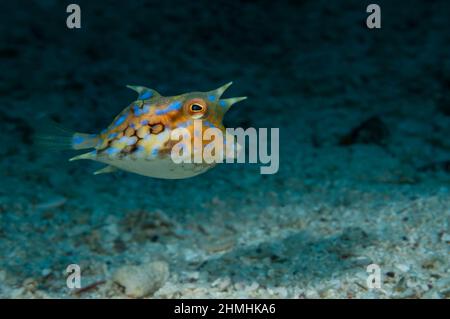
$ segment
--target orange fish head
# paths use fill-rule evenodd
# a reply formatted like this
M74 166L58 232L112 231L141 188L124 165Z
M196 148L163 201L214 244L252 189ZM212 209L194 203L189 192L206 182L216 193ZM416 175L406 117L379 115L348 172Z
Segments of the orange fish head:
M246 97L240 97L221 99L221 97L224 92L233 82L230 82L214 90L206 92L195 92L187 93L169 98L169 101L162 107L155 111L157 115L172 114L171 119L173 123L176 123L176 127L190 126L190 123L194 120L201 120L206 126L223 127L222 122L225 114L233 104L246 99Z

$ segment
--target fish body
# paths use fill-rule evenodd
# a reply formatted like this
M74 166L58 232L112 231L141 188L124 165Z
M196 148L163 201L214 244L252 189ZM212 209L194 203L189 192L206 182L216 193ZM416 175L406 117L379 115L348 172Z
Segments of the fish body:
M192 149L191 145L196 145L194 140L201 137L207 128L218 128L226 138L226 132L222 122L224 116L228 109L235 103L245 99L244 97L221 99L221 95L231 84L231 82L215 90L207 92L194 92L168 97L162 96L155 90L140 86L127 86L138 93L138 99L134 101L118 114L109 126L98 134L92 134L74 133L71 137L71 145L74 150L93 148L90 152L76 156L69 160L89 159L109 165L94 174L108 173L119 169L151 177L167 179L178 179L191 177L205 172L217 164L203 161L199 163L175 163L171 157L172 148L180 141L171 139L171 132L179 127L189 131L190 145L186 145L191 151L193 156L196 152L203 152L203 148L210 142L202 139L200 147Z

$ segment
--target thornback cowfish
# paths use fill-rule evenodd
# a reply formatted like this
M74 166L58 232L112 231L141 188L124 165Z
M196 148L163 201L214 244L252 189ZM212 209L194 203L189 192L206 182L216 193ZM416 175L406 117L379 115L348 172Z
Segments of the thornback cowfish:
M215 128L221 131L226 141L230 138L222 123L223 117L232 105L247 98L240 97L221 99L222 94L232 83L232 81L214 90L206 92L192 92L174 96L163 96L155 90L141 86L126 86L138 93L138 98L117 115L110 125L98 134L74 133L51 135L41 135L37 137L42 143L63 145L73 150L94 149L89 152L73 157L70 161L85 159L101 162L108 165L93 174L109 173L118 170L122 170L156 178L169 179L177 179L188 178L205 172L214 166L217 162L186 162L176 163L171 156L172 148L180 142L171 138L171 134L175 129L182 128L189 133L190 145L185 145L194 156L195 152L203 154L204 149L211 141L202 139L204 131L210 128ZM241 146L236 145L231 154L225 152L225 157L237 157L234 151ZM200 149L190 146L197 145L193 140L201 138ZM200 123L200 131L196 130Z

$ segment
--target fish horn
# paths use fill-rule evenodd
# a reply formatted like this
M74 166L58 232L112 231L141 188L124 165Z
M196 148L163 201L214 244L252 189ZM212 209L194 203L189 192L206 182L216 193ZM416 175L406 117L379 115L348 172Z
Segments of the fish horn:
M214 90L208 93L214 96L218 99L219 99L226 90L231 86L233 82L232 81Z
M234 98L222 99L219 101L219 105L228 110L232 105L239 102L247 99L247 97L236 97Z

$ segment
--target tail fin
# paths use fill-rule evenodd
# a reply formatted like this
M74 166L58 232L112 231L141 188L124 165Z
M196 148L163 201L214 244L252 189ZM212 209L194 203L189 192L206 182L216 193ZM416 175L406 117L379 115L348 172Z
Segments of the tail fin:
M98 135L92 134L77 133L63 127L57 123L47 118L46 118L40 122L39 128L38 128L34 137L35 144L51 150L77 150L96 147L99 139Z

